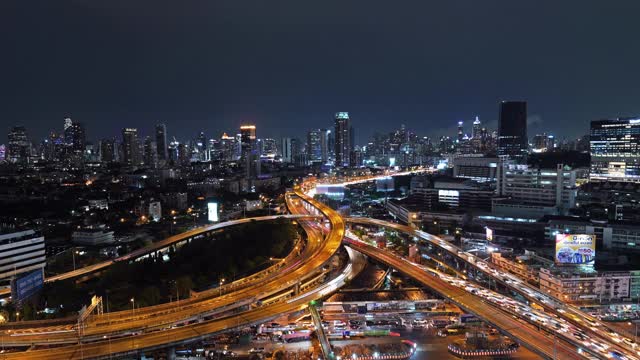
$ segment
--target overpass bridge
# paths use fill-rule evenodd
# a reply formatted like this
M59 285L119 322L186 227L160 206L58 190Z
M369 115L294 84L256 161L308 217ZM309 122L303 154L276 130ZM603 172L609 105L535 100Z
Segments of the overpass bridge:
M253 221L271 221L279 219L296 219L300 220L311 219L319 219L320 215L298 214L288 214L284 215L277 215L238 219L201 227L176 235L167 238L119 257L101 262L60 274L45 278L45 282L47 283L89 275L96 272L102 271L117 262L133 261L159 251L163 252L170 247L174 245L179 245L195 237L204 236L208 234L231 226L235 226ZM6 296L11 294L10 288L4 288L0 290L0 296Z
M209 319L200 319L196 322L177 327L162 328L132 336L114 337L109 332L99 339L94 338L88 343L83 343L44 350L37 350L7 355L7 359L15 358L19 359L80 358L80 349L85 358L105 358L115 354L119 356L137 354L141 351L151 350L186 343L203 338L217 332L224 331L254 323L267 321L281 314L304 309L309 301L321 298L335 291L349 279L354 277L362 267L354 266L358 261L352 260L337 277L327 282L306 288L298 295L282 297L277 301L239 312L222 313ZM299 280L319 269L326 263L340 246L344 232L344 221L338 214L326 206L308 197L297 189L295 195L314 208L329 220L330 229L325 237L311 237L306 248L314 248L313 252L301 260L289 265L290 269L285 274L286 278L276 278L250 286L246 291L267 291L279 286L295 286ZM17 341L24 336L3 336L5 346ZM153 325L159 319L151 314L145 321ZM56 334L40 334L41 338L55 338ZM28 344L31 339L26 335L24 344ZM350 252L351 258L359 255L354 252ZM304 214L304 218L316 218ZM317 224L319 234L324 235ZM237 294L240 298L247 293Z
M621 336L598 319L586 313L575 307L565 303L561 300L541 291L514 275L494 268L492 264L470 253L463 250L439 237L427 233L409 226L377 219L363 218L349 218L345 220L351 224L373 225L393 229L411 236L444 251L465 264L488 276L495 281L503 285L510 290L520 294L531 303L541 304L545 309L575 326L583 329L585 333L595 338L602 339L610 347L627 354L636 354L635 345L629 345L631 339L625 342Z

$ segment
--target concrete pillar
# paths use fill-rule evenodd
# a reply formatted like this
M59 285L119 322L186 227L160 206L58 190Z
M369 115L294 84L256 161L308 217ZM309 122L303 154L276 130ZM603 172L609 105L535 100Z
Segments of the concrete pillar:
M299 295L300 291L300 283L298 280L294 286L294 293L295 295Z
M167 360L176 360L176 356L175 347L171 347L166 350L166 356Z

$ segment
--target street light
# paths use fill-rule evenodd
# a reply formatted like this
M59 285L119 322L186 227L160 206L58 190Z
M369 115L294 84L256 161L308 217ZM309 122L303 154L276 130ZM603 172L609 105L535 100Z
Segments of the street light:
M19 322L19 317L20 313L18 312L16 312L16 321Z
M135 315L135 299L132 297L130 300L130 301L132 304L132 313L134 317Z
M219 296L221 296L222 286L224 284L225 280L223 277L220 281L219 286Z

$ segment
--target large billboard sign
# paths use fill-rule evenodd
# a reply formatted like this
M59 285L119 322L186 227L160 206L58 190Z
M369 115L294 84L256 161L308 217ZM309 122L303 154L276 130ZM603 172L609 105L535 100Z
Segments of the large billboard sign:
M210 202L207 204L208 212L208 221L213 222L217 222L219 221L218 214L218 204L215 202Z
M12 300L19 303L27 299L32 296L40 290L43 286L44 282L43 269L39 269L17 276L12 282Z
M485 228L486 232L486 240L489 241L493 241L494 239L494 237L493 230L488 227Z
M595 236L587 234L556 234L556 243L555 262L559 264L584 264L593 262L595 258Z

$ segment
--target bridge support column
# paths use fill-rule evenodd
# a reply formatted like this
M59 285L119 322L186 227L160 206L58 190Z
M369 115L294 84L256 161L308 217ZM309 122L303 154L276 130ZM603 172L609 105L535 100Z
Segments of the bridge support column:
M166 359L169 360L176 360L176 354L175 347L171 347L166 350Z
M300 283L298 280L294 286L294 293L295 295L299 295L300 291Z

